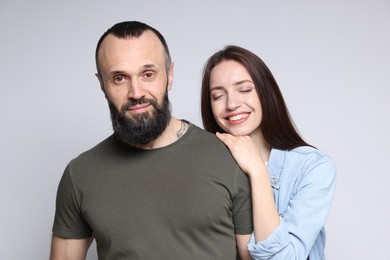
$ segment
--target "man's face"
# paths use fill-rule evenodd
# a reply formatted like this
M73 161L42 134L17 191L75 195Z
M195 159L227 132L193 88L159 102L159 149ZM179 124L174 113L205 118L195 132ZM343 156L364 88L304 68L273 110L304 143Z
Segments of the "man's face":
M140 37L136 38L120 39L112 35L108 35L102 42L98 55L99 59L100 73L98 76L102 89L106 96L110 107L113 126L116 133L122 140L132 144L138 144L145 145L157 138L165 129L170 119L170 112L167 91L171 89L173 78L173 68L172 65L167 74L165 63L165 53L164 48L156 35L150 31L145 31Z

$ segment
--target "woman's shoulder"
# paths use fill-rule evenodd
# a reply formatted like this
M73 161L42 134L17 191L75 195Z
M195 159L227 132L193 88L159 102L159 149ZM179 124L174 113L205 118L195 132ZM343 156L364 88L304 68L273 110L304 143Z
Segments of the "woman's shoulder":
M309 172L314 171L327 173L325 174L329 176L330 173L334 173L330 175L335 175L336 171L336 167L334 162L331 156L320 150L313 147L307 146L302 146L294 149L288 152L290 156L289 155L289 160L298 165L300 165L301 169L305 172Z
M300 158L304 160L304 159L321 160L332 160L331 157L322 151L318 149L311 146L301 146L286 152L290 155L290 157Z
M295 166L296 167L314 167L320 165L329 165L327 166L333 168L335 167L333 159L329 155L318 149L310 146L301 146L290 150L284 150L272 149L272 153L279 163L283 162L285 166L289 165L291 167Z
M278 178L290 183L301 184L309 181L313 185L317 185L321 187L330 183L334 183L336 176L336 167L331 157L322 151L313 147L307 146L303 146L290 150L272 150L271 155L273 155L271 169L272 177Z

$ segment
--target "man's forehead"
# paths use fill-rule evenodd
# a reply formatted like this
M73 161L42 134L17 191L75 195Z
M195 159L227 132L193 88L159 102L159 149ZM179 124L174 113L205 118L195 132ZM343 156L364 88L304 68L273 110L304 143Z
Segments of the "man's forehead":
M165 51L163 46L158 37L152 31L145 31L144 34L139 37L119 38L111 34L106 37L105 41L102 42L101 49L98 55L99 57L99 64L103 74L108 73L110 74L114 71L120 71L141 70L150 68L161 69L165 69Z
M125 50L138 49L142 50L143 49L148 49L153 51L158 52L159 50L164 51L164 47L158 37L152 31L148 30L138 37L132 36L121 38L118 37L113 34L108 34L102 43L99 52L109 52L116 51L124 49Z

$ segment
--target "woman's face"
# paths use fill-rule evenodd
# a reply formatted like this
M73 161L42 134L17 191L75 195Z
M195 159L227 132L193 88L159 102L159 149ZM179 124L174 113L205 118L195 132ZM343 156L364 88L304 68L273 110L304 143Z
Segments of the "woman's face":
M215 119L219 126L225 131L233 135L250 135L259 129L262 117L262 110L258 95L251 77L243 65L233 60L228 60L220 63L211 70L210 82L211 104L212 112Z

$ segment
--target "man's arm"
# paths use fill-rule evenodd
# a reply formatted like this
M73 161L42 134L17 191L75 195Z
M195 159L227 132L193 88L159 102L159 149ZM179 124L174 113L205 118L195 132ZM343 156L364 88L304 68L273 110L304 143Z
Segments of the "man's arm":
M68 239L53 235L52 240L50 260L85 260L87 253L88 249L93 241L93 238L79 239Z
M252 260L252 258L249 253L247 247L248 244L250 240L251 236L250 234L246 235L240 235L236 234L236 241L238 253L240 260Z

